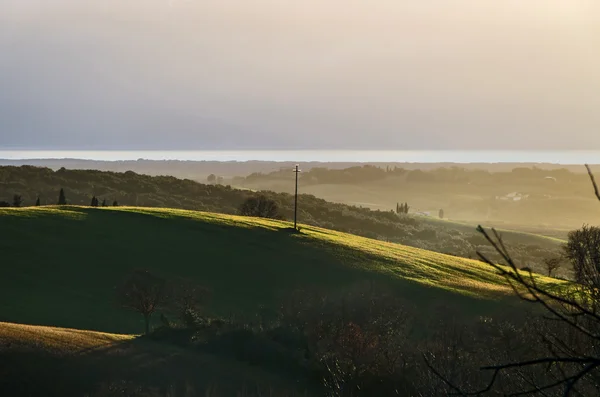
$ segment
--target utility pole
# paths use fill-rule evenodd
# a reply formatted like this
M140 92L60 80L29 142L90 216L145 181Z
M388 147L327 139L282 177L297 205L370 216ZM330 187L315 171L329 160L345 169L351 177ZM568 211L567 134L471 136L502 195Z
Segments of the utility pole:
M297 164L293 172L295 173L295 196L294 217L294 229L297 230L297 216L298 196L298 174L302 171L300 170L299 169L299 165Z

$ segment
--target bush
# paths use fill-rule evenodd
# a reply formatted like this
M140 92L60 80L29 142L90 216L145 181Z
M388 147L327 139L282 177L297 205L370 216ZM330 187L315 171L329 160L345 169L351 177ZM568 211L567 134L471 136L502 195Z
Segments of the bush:
M247 216L267 218L276 219L283 219L279 212L279 206L274 200L270 199L263 195L261 195L257 197L252 197L245 200L240 207L239 211L240 215Z
M182 315L182 320L185 327L191 329L195 329L200 328L206 325L206 321L200 315L197 311L191 308L187 308Z

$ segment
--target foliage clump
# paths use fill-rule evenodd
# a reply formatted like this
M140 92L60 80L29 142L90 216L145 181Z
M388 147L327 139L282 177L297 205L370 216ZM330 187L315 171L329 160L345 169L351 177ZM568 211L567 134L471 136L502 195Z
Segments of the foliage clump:
M260 195L256 197L251 197L245 200L240 207L239 211L240 215L276 219L281 219L282 217L279 211L279 207L276 201L268 198L264 195Z

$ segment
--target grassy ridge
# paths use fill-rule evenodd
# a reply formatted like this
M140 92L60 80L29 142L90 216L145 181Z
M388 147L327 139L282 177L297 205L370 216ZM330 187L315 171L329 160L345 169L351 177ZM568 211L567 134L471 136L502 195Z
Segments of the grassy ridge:
M0 338L5 344L9 344L12 349L24 349L33 348L37 350L56 353L61 355L66 354L78 354L90 350L114 347L123 342L131 341L136 337L133 335L113 334L83 330L41 326L34 326L21 324L7 323L0 323Z
M484 263L304 225L301 233L291 233L287 222L183 210L144 208L39 207L0 209L0 224L5 232L0 242L4 272L0 280L0 321L48 325L123 333L137 333L142 329L140 316L120 309L114 301L114 288L130 269L143 266L167 277L184 276L213 289L213 299L208 309L220 315L254 313L261 304L273 309L291 290L313 288L331 291L364 281L383 282L419 303L454 300L465 302L465 308L488 304L484 298L496 298L511 295L502 278ZM539 282L554 282L541 277Z
M154 177L136 174L132 172L116 173L87 170L53 170L33 167L0 167L0 200L12 202L14 193L23 197L23 206L32 205L39 196L42 204L53 204L57 202L59 189L64 188L68 203L75 205L89 205L93 196L111 203L115 200L126 206L165 208L174 208L231 214L237 214L239 206L248 198L257 195L255 193L218 185L205 185L189 180L182 180L171 177ZM299 200L299 219L305 224L443 253L472 258L477 250L486 252L490 245L475 231L475 225L463 225L450 222L435 222L435 218L416 216L399 216L389 211L377 211L326 201L310 195L300 195ZM560 242L532 235L525 236L507 232L506 237L514 259L523 266L527 266L538 272L544 272L544 258L560 253ZM289 221L294 218L294 195L266 192L261 192L278 203L282 216ZM561 269L559 273L562 277L570 277L570 269ZM408 200L412 205L418 201ZM343 203L344 197L338 197Z

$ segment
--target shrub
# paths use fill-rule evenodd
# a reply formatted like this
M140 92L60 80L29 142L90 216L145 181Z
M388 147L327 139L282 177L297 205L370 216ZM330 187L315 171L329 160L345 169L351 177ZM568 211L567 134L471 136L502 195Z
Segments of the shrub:
M279 212L279 206L274 200L270 199L263 195L256 197L252 197L245 200L240 207L239 211L240 215L276 219L281 219L282 217Z

